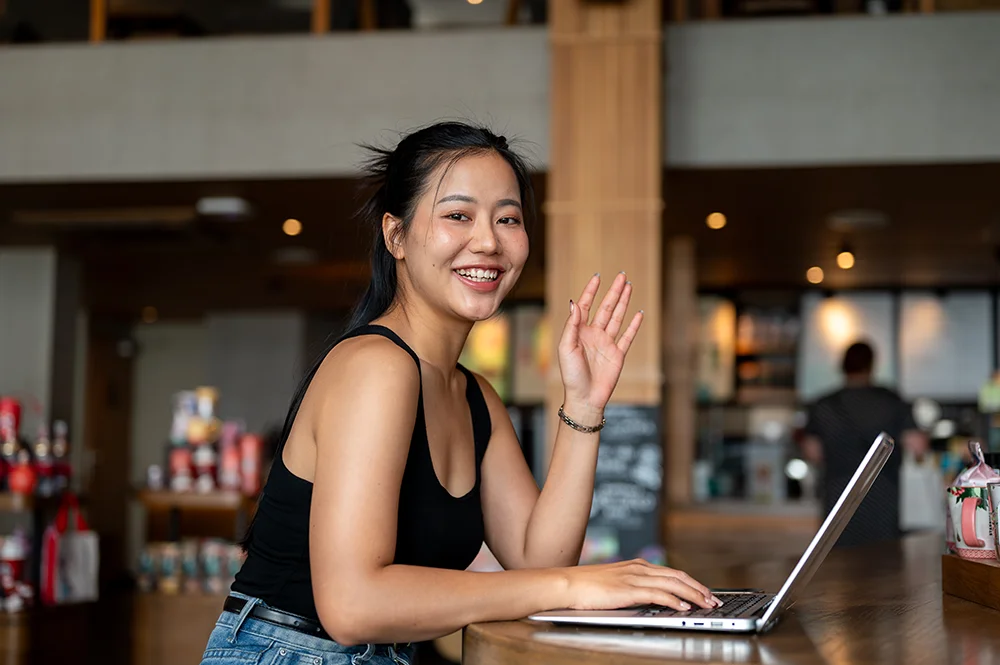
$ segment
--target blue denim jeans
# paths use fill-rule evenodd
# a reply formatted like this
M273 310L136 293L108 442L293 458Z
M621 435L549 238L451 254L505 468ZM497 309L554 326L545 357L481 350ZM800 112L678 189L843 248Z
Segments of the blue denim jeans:
M282 626L248 617L253 606L264 603L259 599L234 593L230 594L248 600L240 614L223 611L210 636L201 665L412 665L415 647L407 645L379 645L373 644L345 647L334 641L313 636Z

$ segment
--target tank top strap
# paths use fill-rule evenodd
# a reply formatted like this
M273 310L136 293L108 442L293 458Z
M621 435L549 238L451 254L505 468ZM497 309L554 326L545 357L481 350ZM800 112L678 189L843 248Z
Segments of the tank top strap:
M384 326L376 324L368 324L349 331L342 336L339 341L343 341L350 338L372 334L381 336L387 338L409 354L414 361L418 370L418 374L422 375L419 357L417 355L409 345L405 343L399 335L390 329Z
M458 363L458 368L465 374L467 381L466 394L472 417L477 462L481 464L492 433L492 424L490 412L480 385L475 375L462 365Z

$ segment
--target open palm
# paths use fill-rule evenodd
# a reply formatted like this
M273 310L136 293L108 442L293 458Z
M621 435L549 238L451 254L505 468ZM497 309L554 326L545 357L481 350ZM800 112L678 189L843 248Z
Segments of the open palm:
M642 311L635 314L625 331L619 336L632 292L632 286L623 273L619 273L590 321L591 311L601 280L597 274L588 282L578 302L571 302L571 311L559 343L558 354L567 403L577 403L592 409L602 410L609 400L618 382L628 350L642 322Z

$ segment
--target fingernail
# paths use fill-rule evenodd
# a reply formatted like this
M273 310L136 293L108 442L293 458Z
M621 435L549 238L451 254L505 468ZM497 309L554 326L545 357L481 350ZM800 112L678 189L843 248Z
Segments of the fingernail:
M643 314L644 312L643 308L642 310L641 308L639 311L640 314Z
M600 273L599 272L595 272L594 275L594 277L600 277Z
M574 311L575 305L572 299L570 299L570 311L571 313Z
M691 609L691 607L688 603L684 602L680 602L680 607L681 609L686 611Z
M724 603L719 599L713 595L710 599L715 602L718 606L722 606Z
M626 285L630 285L632 284L630 280L627 280L626 283Z
M618 273L623 275L627 273L623 270Z

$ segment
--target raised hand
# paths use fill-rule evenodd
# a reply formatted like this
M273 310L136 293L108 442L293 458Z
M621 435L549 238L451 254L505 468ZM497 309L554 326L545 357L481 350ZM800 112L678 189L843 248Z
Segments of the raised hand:
M591 311L600 283L600 277L596 275L590 279L578 301L570 303L570 314L558 346L558 355L564 389L567 415L572 418L592 418L603 411L615 388L621 373L626 355L641 325L643 314L641 310L634 315L625 331L619 336L632 292L632 286L624 273L619 273L591 319ZM576 409L578 415L574 415L572 409ZM595 423L582 422L587 425Z

